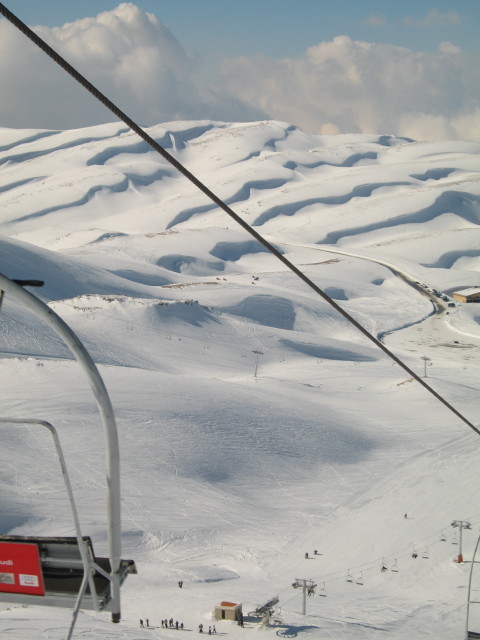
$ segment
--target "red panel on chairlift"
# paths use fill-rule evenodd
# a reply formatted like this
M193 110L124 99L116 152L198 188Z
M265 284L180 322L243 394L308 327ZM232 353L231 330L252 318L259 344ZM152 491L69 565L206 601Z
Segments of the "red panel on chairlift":
M38 547L36 544L24 543L0 542L0 592L21 593L32 595L45 595L43 579Z

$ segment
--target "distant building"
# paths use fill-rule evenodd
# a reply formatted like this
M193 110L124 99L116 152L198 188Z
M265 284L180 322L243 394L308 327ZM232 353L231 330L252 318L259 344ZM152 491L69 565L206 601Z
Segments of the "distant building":
M223 601L219 605L215 607L215 619L220 620L242 621L242 604Z
M452 297L456 300L460 302L468 303L473 302L480 302L480 288L468 288L459 291L452 294Z

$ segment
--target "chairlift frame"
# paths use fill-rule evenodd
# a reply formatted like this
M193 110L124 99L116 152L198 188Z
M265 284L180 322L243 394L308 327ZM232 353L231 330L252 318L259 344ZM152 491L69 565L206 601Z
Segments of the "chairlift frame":
M56 430L51 424L43 420L31 419L7 418L0 418L0 425L21 425L42 426L48 429L53 438L67 492L74 523L77 543L83 569L84 576L77 601L75 603L73 615L74 622L78 614L82 598L87 586L89 586L95 609L100 610L96 591L93 579L95 568L91 558L86 540L82 534L78 514L75 503L72 488L59 438ZM17 594L0 592L0 600L11 602L25 602L25 594ZM30 542L29 538L25 536L14 536L0 535L0 543L5 542ZM29 596L34 598L29 603L46 605L46 599L38 600L38 596ZM55 538L51 538L52 542ZM44 552L46 555L46 548Z
M71 638L80 607L93 609L97 611L112 610L111 587L111 566L108 558L95 558L91 539L87 536L83 536L73 494L72 487L58 433L53 425L45 421L37 419L4 418L0 417L0 427L9 425L45 427L52 435L67 493L76 533L76 537L46 537L11 535L0 535L0 548L4 545L16 546L21 545L37 546L41 565L42 580L45 587L45 595L32 595L25 593L0 591L0 600L11 603L62 607L69 607L73 604L72 620L67 639ZM137 573L135 563L130 560L122 560L120 566L120 581L122 585L128 573Z
M109 579L111 583L111 601L112 621L119 622L121 617L120 598L121 574L121 518L119 450L118 433L112 405L106 387L95 364L81 341L67 324L47 305L14 281L0 273L0 304L7 293L26 307L35 315L45 322L63 341L69 349L86 375L96 400L103 426L105 442L108 533L109 560L110 566ZM86 589L90 579L90 569L82 536L77 528L77 538L84 567L89 567L85 574L85 584L81 587ZM53 427L43 421L39 422L46 426L54 433ZM65 477L66 468L61 456L62 471Z
M470 630L470 604L480 604L479 600L472 600L472 588L473 572L475 567L476 561L476 557L480 542L480 536L479 536L476 543L472 557L469 578L467 594L466 622L465 637L466 640L480 640L480 631L474 631Z

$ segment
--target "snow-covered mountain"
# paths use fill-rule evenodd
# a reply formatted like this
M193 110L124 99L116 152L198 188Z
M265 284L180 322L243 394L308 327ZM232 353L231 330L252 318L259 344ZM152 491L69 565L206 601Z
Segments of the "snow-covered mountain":
M161 629L161 619L174 617L194 632L200 622L209 627L213 608L221 600L242 601L246 613L278 594L283 625L264 630L265 634L319 638L460 638L464 628L469 564L454 563L452 519L470 520L474 530L464 533L464 558L470 560L480 521L477 435L414 381L157 154L122 125L112 124L70 131L0 130L0 272L12 278L45 280L44 288L34 291L79 334L100 368L115 407L121 443L124 557L134 558L140 571L123 586L123 623L114 627L105 615L81 614L76 633L86 638L167 638L178 632ZM228 123L202 121L165 123L147 130L154 138L362 324L474 423L479 385L480 312L475 305L451 305L454 290L480 285L480 145L461 142L422 143L391 136L307 134L283 122ZM106 548L104 451L100 422L92 394L71 354L54 333L6 296L0 315L3 416L47 419L58 428L73 481L83 527L101 554ZM73 528L61 477L48 434L24 427L2 431L0 477L2 484L1 532L28 535L72 535ZM0 632L11 638L64 637L70 620L64 610L0 606ZM319 585L303 617L301 589L291 589L294 579L312 579ZM216 630L239 639L258 627L249 617L244 630L224 621ZM138 618L148 617L153 628L139 630Z

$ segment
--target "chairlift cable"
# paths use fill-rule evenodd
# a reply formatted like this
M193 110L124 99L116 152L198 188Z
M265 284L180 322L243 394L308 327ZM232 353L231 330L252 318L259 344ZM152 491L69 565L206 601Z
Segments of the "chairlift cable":
M2 3L0 3L0 13L12 24L41 49L80 84L121 120L210 199L270 252L359 331L396 363L431 394L476 433L480 436L480 430L458 410L410 368L330 297L277 249L264 238L176 159L170 154L145 131L121 110L41 38L24 23Z
M358 571L362 573L378 569L379 564L383 564L386 557L388 562L397 563L398 568L398 560L405 559L411 557L412 548L415 552L416 547L423 547L430 540L429 547L435 546L441 542L438 538L438 534L434 534L413 544L408 545L402 549L391 553L387 556L383 556L381 560L378 558L374 560L367 561L361 564L351 567L347 571L343 569L325 574L321 574L312 578L317 581L328 584L339 581L343 581L349 573Z

